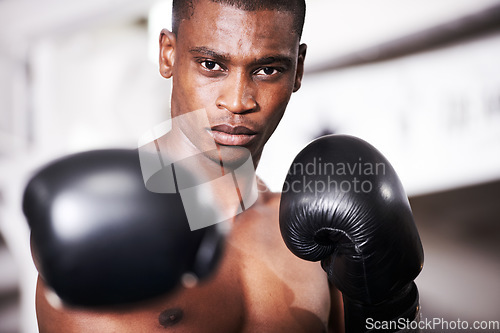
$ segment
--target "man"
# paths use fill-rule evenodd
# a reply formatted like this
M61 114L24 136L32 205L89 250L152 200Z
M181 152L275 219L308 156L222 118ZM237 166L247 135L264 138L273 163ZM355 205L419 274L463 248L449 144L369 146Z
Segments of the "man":
M175 123L170 135L155 141L158 149L195 155L214 142L220 154L222 149L228 163L242 159L240 146L249 150L256 168L265 144L279 123L292 93L300 89L307 46L300 43L305 7L304 1L228 1L194 0L190 1L174 1L173 31L163 30L160 36L160 74L173 80L171 108L173 120L195 110L205 109L211 127L205 132L192 124ZM183 288L154 300L127 307L106 307L87 309L56 305L50 302L50 294L43 280L39 279L36 297L37 315L41 332L308 332L342 331L342 315L340 295L329 283L319 263L310 263L297 258L286 247L281 237L278 220L279 194L272 193L259 181L259 195L255 204L233 219L222 260L212 277L191 288ZM218 162L218 152L209 151L205 154L209 161ZM224 192L218 200L224 202Z

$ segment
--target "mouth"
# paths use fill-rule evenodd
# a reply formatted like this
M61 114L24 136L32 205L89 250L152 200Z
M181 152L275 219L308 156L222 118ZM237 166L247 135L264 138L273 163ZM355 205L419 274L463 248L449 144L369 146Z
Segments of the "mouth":
M247 145L253 141L258 133L244 126L234 126L227 124L222 124L211 127L210 132L214 140L217 144L229 146L242 146Z

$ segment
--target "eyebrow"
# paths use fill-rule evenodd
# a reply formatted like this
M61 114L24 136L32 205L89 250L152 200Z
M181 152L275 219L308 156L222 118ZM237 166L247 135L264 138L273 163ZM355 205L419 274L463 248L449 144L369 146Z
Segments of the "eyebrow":
M231 60L229 54L221 53L203 46L199 47L195 47L189 50L190 53L195 54L201 54L215 59L227 61Z
M205 56L210 57L214 59L226 62L230 61L230 55L226 53L221 53L211 49L207 47L202 46L200 47L194 47L188 51L192 54L201 54ZM288 56L282 55L273 55L269 56L255 60L252 64L259 65L266 65L274 63L282 63L287 66L291 66L294 62L292 58Z
M291 57L280 55L274 55L276 56L271 56L260 59L255 60L255 64L260 65L266 65L274 63L281 63L289 67L293 64L293 61Z

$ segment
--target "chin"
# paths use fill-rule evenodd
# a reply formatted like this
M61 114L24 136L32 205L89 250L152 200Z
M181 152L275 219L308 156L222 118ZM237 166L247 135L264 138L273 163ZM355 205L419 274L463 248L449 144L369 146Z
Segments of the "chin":
M219 149L206 152L205 151L205 155L210 159L215 162L223 165L225 169L229 169L228 171L234 170L242 165L250 159L252 159L252 154L250 150L244 147L240 146L230 146L218 145Z

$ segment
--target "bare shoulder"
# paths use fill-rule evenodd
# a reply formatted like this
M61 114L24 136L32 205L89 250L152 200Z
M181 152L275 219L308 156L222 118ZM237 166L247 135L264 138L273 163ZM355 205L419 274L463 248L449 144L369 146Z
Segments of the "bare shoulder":
M270 192L270 191L265 193L264 202L264 204L268 207L272 209L275 209L277 213L279 212L279 208L281 196L281 193L279 192Z
M278 326L272 326L287 322L286 327L288 331L299 332L305 331L314 332L322 332L328 321L330 306L330 295L326 275L317 262L308 262L293 255L286 246L282 238L279 226L279 215L280 193L275 193L268 191L261 191L258 201L246 211L238 216L235 220L229 241L240 253L240 268L245 298L247 322L254 331L272 331L281 332ZM304 330L299 327L308 327L310 330Z

